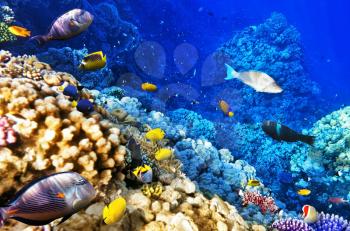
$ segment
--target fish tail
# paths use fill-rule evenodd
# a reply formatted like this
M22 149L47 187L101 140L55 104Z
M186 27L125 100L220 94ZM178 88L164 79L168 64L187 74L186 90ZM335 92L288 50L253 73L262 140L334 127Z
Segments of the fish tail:
M238 72L233 69L230 65L226 64L225 65L227 69L226 73L227 75L225 79L226 80L230 80L236 78L238 78L239 74Z
M33 40L37 41L37 43L41 46L45 44L45 43L49 41L49 37L46 35L38 35L31 38L31 40Z
M315 137L314 136L302 135L300 140L305 143L309 144L309 145L313 146L315 139Z
M4 208L0 208L0 226L1 228L4 224L4 223L7 219L8 218L7 211L8 208L6 207L2 207Z

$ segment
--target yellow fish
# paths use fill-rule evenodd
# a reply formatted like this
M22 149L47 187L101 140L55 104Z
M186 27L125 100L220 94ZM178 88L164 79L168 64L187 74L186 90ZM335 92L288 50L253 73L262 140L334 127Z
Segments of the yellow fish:
M152 182L153 178L153 173L152 168L148 165L144 164L144 165L138 167L133 170L133 173L137 178L140 182L144 183L148 183Z
M126 210L126 200L122 197L120 197L116 199L108 205L105 206L103 210L103 220L107 225L112 224L116 222L120 221L124 214Z
M157 90L157 86L153 84L146 82L147 83L142 83L141 85L141 89L145 91L151 92L155 92Z
M173 150L168 148L162 148L158 150L155 154L155 159L159 161L168 159L172 156Z
M311 194L311 190L307 189L301 189L297 191L298 194L302 196L307 196Z
M234 114L232 110L231 109L231 108L227 102L223 100L220 100L219 102L219 106L223 113L228 116L231 117L233 117Z
M252 179L248 181L247 185L250 186L256 186L254 187L259 186L260 186L260 181L258 180L254 180Z
M79 69L83 70L92 71L100 69L104 67L105 67L107 59L105 54L104 56L102 51L98 51L98 52L91 53L84 57L80 65L79 64Z
M17 26L10 26L8 29L12 34L20 37L29 37L31 34L31 32L25 28Z
M165 132L160 128L157 128L153 129L149 131L145 134L146 139L153 141L151 142L159 141L163 139L165 135Z

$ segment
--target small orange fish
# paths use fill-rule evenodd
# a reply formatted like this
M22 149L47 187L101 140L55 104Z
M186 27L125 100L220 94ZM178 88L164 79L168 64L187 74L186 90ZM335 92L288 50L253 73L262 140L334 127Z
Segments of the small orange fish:
M338 204L347 203L350 201L343 199L345 198L335 197L331 197L327 200L331 203Z
M228 116L231 117L234 115L234 114L229 105L226 101L222 100L219 101L219 106L223 113Z
M29 37L31 34L31 32L25 28L18 26L11 26L9 27L8 28L8 29L12 34L17 36L20 37Z

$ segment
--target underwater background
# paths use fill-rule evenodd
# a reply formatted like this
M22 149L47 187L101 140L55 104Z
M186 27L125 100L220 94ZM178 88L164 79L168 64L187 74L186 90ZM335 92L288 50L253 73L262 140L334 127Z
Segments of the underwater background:
M350 230L350 203L350 140L349 43L350 1L259 0L235 1L191 0L166 1L132 0L0 0L0 60L0 76L8 82L0 87L11 85L7 77L37 79L55 87L64 80L75 86L82 86L93 101L95 109L91 114L81 111L86 119L93 118L104 127L102 118L112 121L120 131L121 140L116 146L86 135L96 149L106 157L99 157L87 168L78 155L84 156L85 149L73 144L73 138L65 143L67 149L61 149L61 134L49 141L42 139L40 129L54 130L59 133L70 127L63 122L66 114L59 113L62 125L51 129L46 119L52 114L38 112L37 103L11 106L11 101L0 102L2 108L0 115L18 114L31 121L36 120L38 131L33 130L32 142L47 143L48 148L26 145L30 136L15 127L17 143L0 145L0 166L0 174L11 168L11 162L21 160L26 167L11 174L0 183L14 185L0 189L1 202L5 203L26 182L44 174L69 170L79 172L105 195L104 203L110 202L117 195L131 195L127 202L145 186L144 182L136 186L118 175L130 163L123 163L129 158L133 164L132 149L128 144L132 136L136 139L152 168L176 169L173 181L185 175L208 200L218 197L235 207L235 212L244 219L243 230L269 230L273 227L279 230ZM68 39L53 41L40 45L34 40L9 33L8 27L14 25L28 29L32 36L46 34L57 17L75 8L84 9L94 16L92 24L81 34ZM239 73L254 71L267 74L283 91L278 93L260 92L240 78L227 80L227 64ZM92 71L78 69L84 58L95 51L102 51L107 60L105 67ZM148 131L158 128L164 132L166 144L147 142L143 138ZM154 153L165 147L173 150L173 157L160 164ZM58 167L54 160L73 150L77 146L80 153L68 158L63 157L63 162L73 164ZM304 209L307 204L318 211L317 219L310 223ZM129 150L111 159L111 152L119 146ZM266 121L275 121L272 134L263 128ZM55 71L49 75L60 76L60 81L46 81L51 68ZM26 157L29 147L32 153L45 153L41 158ZM83 140L79 126L70 133ZM95 229L103 229L97 217L91 225ZM31 109L40 114L32 117L22 111ZM37 72L35 62L49 63ZM80 230L65 224L70 220L62 224L62 230ZM163 186L172 184L161 177L157 177ZM119 230L142 230L141 226L125 228ZM305 142L305 136L314 136L314 142ZM69 82L63 73L68 73L75 79ZM115 179L124 186L110 186ZM144 218L144 225L158 219ZM16 158L7 159L9 149ZM241 230L232 224L227 226L231 230ZM226 230L215 227L207 226L208 230ZM284 137L280 129L290 128ZM9 56L11 61L6 63L1 58ZM71 106L67 112L71 113L78 110ZM72 114L66 118L76 123ZM35 55L37 60L32 61L30 55ZM107 169L110 177L104 180ZM152 202L166 199L152 198ZM106 184L98 183L102 177ZM106 126L106 136L111 133ZM153 209L154 216L160 212ZM193 192L182 197L191 197ZM7 99L3 90L0 94ZM143 87L146 82L152 86ZM101 113L101 118L94 113Z

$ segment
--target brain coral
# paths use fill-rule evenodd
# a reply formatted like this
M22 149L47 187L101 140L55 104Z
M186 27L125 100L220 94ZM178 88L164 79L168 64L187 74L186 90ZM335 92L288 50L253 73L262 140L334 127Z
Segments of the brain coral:
M0 147L0 174L4 176L0 180L0 195L38 174L73 170L80 173L95 185L106 185L111 178L113 169L124 166L124 157L126 150L120 140L121 132L117 125L103 118L99 113L95 112L89 115L85 115L72 106L70 101L62 94L56 91L55 85L65 79L73 84L77 82L70 74L52 72L48 65L37 61L35 57L25 56L21 57L11 57L10 61L5 64L0 64L0 116L8 116L19 139L18 145Z

